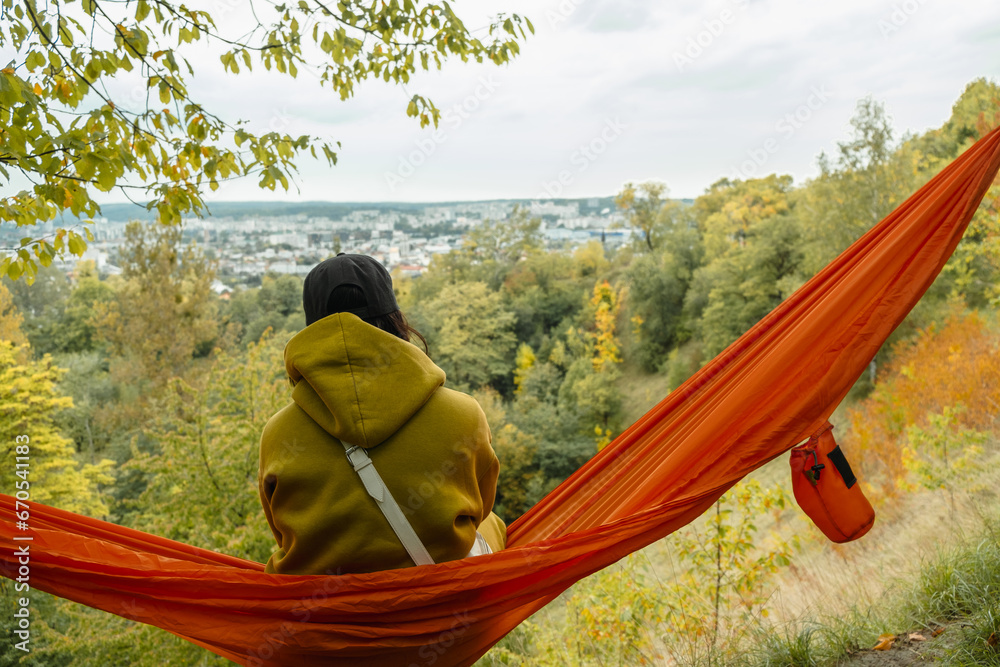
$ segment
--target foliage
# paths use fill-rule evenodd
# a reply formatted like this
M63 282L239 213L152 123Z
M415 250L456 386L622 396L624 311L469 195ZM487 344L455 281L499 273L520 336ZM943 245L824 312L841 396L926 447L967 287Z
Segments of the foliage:
M181 375L196 354L210 350L218 335L217 301L210 287L215 273L200 251L194 245L180 246L180 228L130 223L126 228L125 242L121 249L122 280L115 285L115 299L96 308L95 318L99 335L110 343L112 356L112 373L116 381L135 386L160 388L171 378Z
M484 282L448 284L428 306L426 312L433 313L432 331L428 332L432 348L432 356L446 373L452 386L461 389L474 389L487 385L509 374L508 357L515 347L516 340L512 332L515 316L505 309L499 294L490 291Z
M258 343L251 343L243 354L218 353L204 381L196 386L177 378L157 412L158 417L147 427L147 436L156 448L150 453L135 451L126 467L142 472L150 482L136 503L129 522L137 528L191 544L262 562L268 558L274 545L259 505L257 490L258 449L260 434L268 419L287 403L287 387L282 360L283 341L266 337ZM168 514L161 510L166 507L172 508Z
M593 243L578 249L572 256L563 252L536 252L528 255L514 265L507 274L501 290L508 308L516 317L514 332L518 338L543 354L547 354L555 339L571 326L585 304L581 297L600 276L606 273L608 263L599 244Z
M100 280L91 262L80 262L77 269L76 282L65 304L55 332L51 337L51 344L55 351L67 353L79 353L91 351L101 347L94 319L94 312L99 306L104 307L115 300L115 291L107 282Z
M711 186L693 205L698 226L704 235L705 259L709 262L724 255L732 249L745 247L749 236L763 221L789 213L792 205L788 197L792 187L792 177L771 175L764 178L741 181L722 179Z
M486 388L473 393L483 410L491 427L493 448L500 462L500 477L493 511L509 525L538 501L542 497L536 491L541 480L542 473L535 464L538 447L538 438L536 434L526 433L507 420L507 411L500 396L493 390Z
M655 631L664 621L664 610L658 587L647 582L647 574L639 563L640 557L631 553L621 564L607 568L589 578L584 586L577 586L566 604L568 622L560 653L564 664L573 665L609 664L628 665L642 665L657 664L662 657L656 649Z
M696 229L686 223L670 231L659 250L639 255L630 263L626 276L629 288L627 302L633 329L635 353L641 366L648 371L658 370L673 349L688 340L691 334L689 321L683 308L694 272L701 263L701 242Z
M954 407L945 406L940 414L929 414L926 419L926 427L911 425L906 428L903 451L904 465L916 476L920 483L929 488L944 488L948 490L950 502L954 511L953 491L957 483L969 480L978 466L978 460L990 438L988 433L962 427L959 423L959 417L965 408L961 403Z
M63 272L51 266L41 268L33 285L28 286L25 281L13 281L0 273L0 281L11 293L13 301L23 320L22 329L31 345L34 354L39 355L56 352L58 347L54 339L59 333L60 329L59 325L70 289L69 282Z
M795 275L801 262L799 222L792 216L793 206L788 194L792 179L772 177L741 182L721 181L695 203L699 227L704 230L707 262L695 270L685 302L689 315L699 318L697 327L706 357L714 356L771 310L789 295L788 279Z
M720 499L701 525L680 530L671 538L680 567L673 583L668 585L669 597L666 625L674 631L668 639L668 650L677 661L697 662L703 660L713 665L713 656L725 651L728 643L739 643L746 622L768 614L765 605L769 596L767 586L770 577L781 567L789 565L795 545L774 536L769 543L757 541L758 522L773 514L777 516L790 500L780 487L764 488L759 481L750 478Z
M566 363L576 363L586 374L593 364L586 358L571 362L565 345L560 338L553 346L547 357L538 358L529 366L519 369L520 384L513 401L508 404L506 420L536 443L530 467L538 473L524 480L523 490L515 492L524 496L524 510L533 505L549 491L573 472L594 453L594 422L575 403L566 400L562 387L573 380L566 367ZM501 489L502 494L510 491L507 487Z
M60 383L60 391L73 398L73 406L60 412L57 421L62 433L74 441L76 450L84 460L95 463L101 458L112 457L114 453L110 450L110 435L95 419L100 407L114 404L115 392L105 360L95 351L60 355L59 362L67 371Z
M223 318L240 326L240 342L251 342L259 340L267 329L277 332L295 333L305 327L305 320L302 311L302 281L298 277L290 275L264 275L260 287L238 292L231 297Z
M119 190L128 197L149 198L145 203L166 225L178 222L182 214L203 212L203 188L217 189L225 180L255 175L261 188L287 188L297 160L307 153L336 163L334 142L273 132L260 133L223 118L193 99L188 83L207 67L195 55L214 48L224 70L236 74L255 65L295 78L300 71L311 71L344 100L353 94L355 86L371 78L405 85L417 71L439 69L447 59L504 64L517 54L531 23L517 15L498 15L485 42L473 37L449 4L340 2L335 8L313 1L269 5L272 14L241 10L241 22L217 21L210 12L177 4L142 1L127 6L103 0L56 0L41 7L34 1L3 0L0 47L18 55L0 73L0 175L8 182L14 173L36 184L30 189L2 197L0 221L27 227L57 219L62 213L91 218L101 211L90 192ZM46 266L66 251L80 256L93 236L90 229L59 228L52 236L25 236L18 247L5 249L0 274L35 277L38 264ZM414 94L405 111L424 126L437 123L441 113L429 99ZM111 94L131 84L137 95ZM221 19L228 9L222 6L216 15Z
M26 344L18 348L8 341L0 341L0 386L5 387L0 397L0 442L5 443L0 451L0 487L13 493L13 489L29 489L31 500L85 514L103 516L108 512L97 486L113 482L109 472L113 462L105 460L93 464L79 465L71 442L60 433L56 423L59 412L72 406L72 399L59 394L58 385L64 371L53 364L49 356L32 361ZM25 445L26 449L18 451L18 445ZM17 462L26 462L27 466L17 466Z
M470 265L469 279L482 281L488 284L492 290L498 289L515 264L524 257L541 249L542 243L540 232L541 218L531 218L526 208L516 205L507 219L502 221L485 220L482 224L473 228L464 236L461 249L459 253Z
M873 393L859 405L848 410L847 416L851 426L852 449L857 448L871 478L881 475L883 493L890 494L905 483L907 473L905 451L907 431L918 440L927 435L927 429L955 428L976 431L997 432L997 407L1000 403L1000 339L978 314L955 312L942 324L926 328L912 340L901 343L893 350L893 360ZM936 414L939 424L931 424ZM954 408L959 404L964 407L959 411Z
M870 228L881 220L915 190L924 177L918 177L919 154L897 149L890 120L883 105L869 97L858 102L856 114L852 119L853 135L848 142L839 142L835 166L824 153L819 158L820 176L805 189L800 213L810 233L805 244L803 276L810 277Z
M237 353L220 352L200 387L175 378L171 383L146 434L154 449L153 453L134 450L132 459L125 466L128 472L140 474L149 482L142 494L125 504L130 511L124 519L132 527L201 547L263 562L275 545L259 505L257 490L257 460L259 437L266 420L288 400L282 362L282 344L274 338L267 337ZM113 655L120 664L148 667L166 664L225 665L229 662L164 631L125 620L106 613L58 600L48 618L57 620L57 627L46 630L46 653L56 659L68 659L67 665L91 665Z
M612 433L618 430L617 418L621 415L621 399L615 383L620 377L620 342L616 332L622 297L607 281L601 281L594 285L588 309L589 330L569 330L567 339L574 352L575 359L569 366L559 391L559 402L566 407L573 406L581 412L584 428L591 430L596 434L597 449L601 449L610 442Z
M8 342L18 347L29 342L22 331L23 323L23 317L15 305L11 292L0 282L0 342Z
M669 569L649 557L651 549L628 556L621 562L576 583L559 613L565 616L564 627L556 630L539 623L530 629L529 642L517 647L507 647L503 655L523 659L519 664L562 665L633 665L648 664L723 665L745 647L750 629L760 627L773 576L780 567L788 566L795 546L775 537L764 541L758 533L758 522L781 513L789 498L778 488L765 489L758 481L749 480L723 496L710 513L700 521L670 536L662 544L665 551L676 556Z
M627 183L615 198L615 204L625 212L625 225L638 231L647 251L652 251L660 244L661 236L677 225L684 215L683 205L678 201L664 199L668 191L666 184L652 181L638 185L638 188L631 183Z
M515 369L514 373L515 395L520 393L531 368L534 366L537 360L535 353L529 345L525 343L521 343L518 347L515 359Z
M952 257L944 267L941 277L949 283L949 297L953 300L961 300L973 307L981 308L1000 307L1000 185L994 185L986 195Z

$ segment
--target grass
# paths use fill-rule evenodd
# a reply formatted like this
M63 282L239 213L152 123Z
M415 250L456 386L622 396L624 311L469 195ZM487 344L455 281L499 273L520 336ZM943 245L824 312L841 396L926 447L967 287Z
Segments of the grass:
M853 606L836 615L818 619L809 618L781 626L761 627L755 641L757 648L735 662L758 667L779 665L796 666L839 664L853 665L925 664L912 656L923 655L920 659L955 666L1000 665L1000 543L997 539L1000 519L983 518L978 531L923 558L915 570L888 582L882 597L868 604ZM900 647L893 651L875 652L871 649L883 633L896 634ZM911 632L928 639L926 643L909 639Z

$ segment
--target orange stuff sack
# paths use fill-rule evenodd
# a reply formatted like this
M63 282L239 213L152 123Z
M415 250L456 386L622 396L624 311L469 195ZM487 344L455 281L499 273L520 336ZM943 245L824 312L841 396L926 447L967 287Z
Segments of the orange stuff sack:
M833 542L842 543L858 539L869 531L874 522L875 515L871 504L864 495L850 466L832 434L832 424L826 423L822 430L813 436L805 443L791 450L790 466L792 470L793 492L797 502L819 529Z

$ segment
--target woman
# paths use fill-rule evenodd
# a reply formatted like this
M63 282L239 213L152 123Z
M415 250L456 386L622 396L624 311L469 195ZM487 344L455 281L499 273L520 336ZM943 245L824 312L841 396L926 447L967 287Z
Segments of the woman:
M407 324L396 303L389 274L381 264L366 255L340 255L320 263L305 279L303 300L307 327L290 340L283 354L294 401L271 418L265 427L260 446L259 491L265 515L279 547L267 563L267 572L286 574L370 572L452 560L481 553L504 548L506 534L503 522L492 512L499 468L485 416L475 399L444 387L445 373L426 356L426 340ZM411 335L422 340L424 352L409 342Z

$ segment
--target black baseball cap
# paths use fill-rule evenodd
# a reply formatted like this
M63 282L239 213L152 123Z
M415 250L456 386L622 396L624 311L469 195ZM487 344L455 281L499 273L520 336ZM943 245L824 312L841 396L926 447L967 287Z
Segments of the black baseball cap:
M325 260L312 269L305 279L303 289L303 302L307 326L336 312L349 312L363 319L378 317L399 310L392 287L391 276L385 267L378 261L367 255L340 253L336 256ZM367 303L365 307L339 311L332 311L328 304L331 295L336 288L346 285L352 285L357 287L364 293Z

